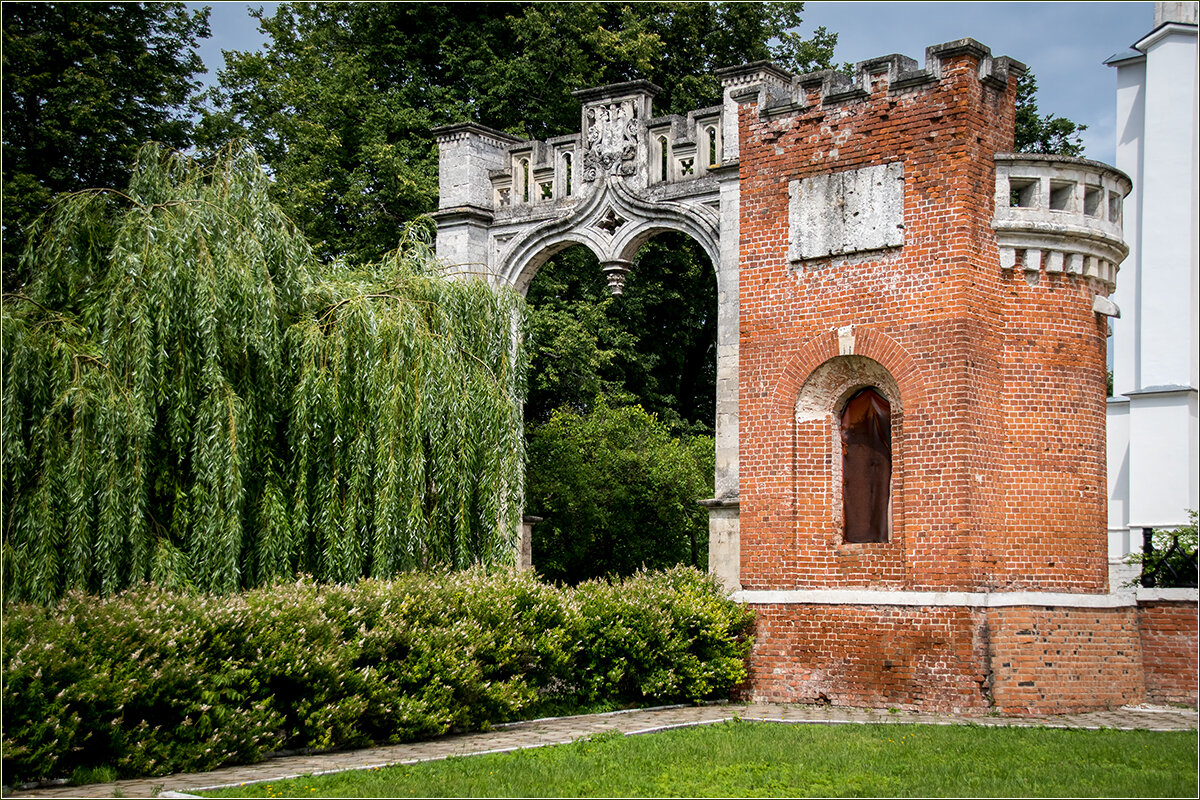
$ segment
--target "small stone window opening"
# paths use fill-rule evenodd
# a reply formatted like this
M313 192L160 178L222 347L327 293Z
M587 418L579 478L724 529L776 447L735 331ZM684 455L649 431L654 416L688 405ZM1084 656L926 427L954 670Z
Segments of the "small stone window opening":
M1068 211L1073 211L1072 204L1075 188L1075 183L1061 183L1052 181L1050 185L1050 207L1053 210Z
M1085 215L1093 217L1100 217L1102 213L1102 205L1103 191L1099 188L1089 188L1085 190Z
M563 154L565 193L566 197L572 195L572 158L570 153Z
M1038 181L1030 179L1015 179L1010 179L1010 207L1036 207L1040 186Z
M706 134L708 139L709 163L710 166L717 166L719 163L719 155L717 151L717 137L715 127L707 127Z
M889 402L874 389L865 388L855 393L847 402L840 417L840 434L843 461L842 482L844 541L851 543L887 542L890 523L892 461L891 410Z
M660 153L660 173L659 180L666 181L668 177L669 161L669 151L667 139L664 137L659 137L658 141Z
M530 183L529 166L529 161L526 159L522 159L521 163L522 175L522 201L528 203L530 199L529 181Z
M1122 196L1116 192L1110 191L1108 195L1108 222L1115 224L1120 224L1122 212Z

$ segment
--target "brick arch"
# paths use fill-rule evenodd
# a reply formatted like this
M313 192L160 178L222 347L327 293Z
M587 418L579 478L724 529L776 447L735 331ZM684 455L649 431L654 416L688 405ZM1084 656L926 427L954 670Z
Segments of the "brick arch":
M858 326L828 331L801 342L785 365L772 393L766 425L773 433L771 449L779 454L774 502L780 519L793 533L801 582L818 580L814 572L839 582L901 586L907 566L908 524L913 447L909 420L919 419L927 406L926 382L915 360L897 341L877 330ZM890 405L892 428L892 465L886 539L868 543L846 541L843 503L843 464L836 440L841 411L847 400L863 387L877 390ZM830 554L833 560L814 568L813 551Z
M854 326L850 332L853 339L852 347L843 347L844 337L840 337L838 328L804 341L796 350L783 369L772 393L772 409L775 414L793 415L796 401L804 384L819 366L840 355L854 355L869 358L879 363L895 380L903 407L909 412L925 405L927 400L926 383L919 365L901 344L883 332L866 327Z

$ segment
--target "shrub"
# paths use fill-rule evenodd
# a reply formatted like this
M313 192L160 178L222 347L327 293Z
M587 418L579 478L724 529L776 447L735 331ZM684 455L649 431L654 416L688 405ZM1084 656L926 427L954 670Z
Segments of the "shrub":
M545 584L529 573L411 573L392 581L366 579L350 586L318 586L307 579L223 597L144 587L104 599L72 591L51 608L28 604L7 606L3 636L4 774L7 782L65 776L110 765L120 777L201 770L258 760L277 749L332 748L406 741L461 730L483 729L494 723L598 701L616 705L720 698L744 680L751 612L729 600L711 578L688 568L639 574L621 582L590 582L571 590Z
M712 437L672 438L667 427L639 406L612 408L600 397L592 411L584 415L562 408L530 434L527 496L529 512L545 519L533 528L533 561L547 578L573 583L607 575L629 575L641 568L658 569L684 563L700 568L707 563L708 516L698 501L712 495L715 451Z

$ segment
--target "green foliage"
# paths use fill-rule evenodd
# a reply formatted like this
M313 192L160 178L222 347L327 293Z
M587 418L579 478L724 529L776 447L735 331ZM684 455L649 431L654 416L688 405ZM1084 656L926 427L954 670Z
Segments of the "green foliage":
M549 420L555 409L563 407L582 413L590 410L597 396L607 396L617 403L635 402L634 396L625 390L623 365L633 359L637 342L636 335L625 328L615 308L621 301L611 295L596 258L587 248L581 246L568 249L544 264L532 281L526 295L529 307L528 337L530 352L529 392L525 410L526 423L530 432Z
M749 797L1193 797L1197 791L1196 732L1089 730L968 725L878 724L857 725L785 724L733 720L628 737L614 730L560 745L273 781L202 792L209 797Z
M1126 556L1126 563L1141 566L1141 575L1125 584L1130 587L1143 586L1152 586L1160 588L1185 588L1196 587L1198 579L1197 560L1200 537L1197 511L1188 509L1187 513L1190 521L1188 525L1172 529L1154 529L1151 540L1152 550L1148 552L1132 552Z
M639 575L619 584L591 583L570 591L543 584L532 573L409 573L394 581L363 580L348 586L318 586L306 580L225 596L201 595L143 588L102 600L73 591L53 607L13 605L6 608L3 634L4 772L7 782L54 777L110 765L122 776L156 775L250 762L281 748L332 748L407 741L538 714L545 705L605 701L627 703L691 700L723 696L744 679L751 612L729 600L711 578L690 569Z
M683 113L720 102L720 86L713 69L780 55L791 66L826 66L837 37L820 29L810 43L787 31L800 23L801 3L681 3L286 3L259 23L270 39L262 53L230 53L198 138L209 146L244 136L256 146L276 178L274 196L314 242L323 260L341 256L356 264L374 260L394 247L397 224L435 209L437 188L436 149L430 129L439 125L471 120L522 136L544 138L579 130L579 107L572 90L640 78L650 79L665 90L655 101L656 113Z
M270 181L249 149L228 150L211 168L149 146L141 152L128 192L94 191L67 196L38 224L23 263L34 278L27 295L5 295L3 332L4 586L6 599L45 602L72 588L108 594L144 581L224 592L305 570L324 580L348 580L422 566L510 562L521 499L520 407L525 369L523 349L514 339L522 318L522 300L478 282L446 283L427 273L433 257L418 228L409 228L402 250L357 272L337 264L320 269L304 237L268 197Z
M435 261L426 239L410 241L371 272L341 271L322 286L329 292L320 312L302 319L287 335L296 385L289 435L295 458L291 482L297 494L295 515L278 523L301 533L301 551L320 558L295 565L328 580L348 581L367 574L382 578L402 569L511 563L522 502L523 442L520 409L527 363L513 333L521 327L523 304L513 292L497 292L481 281L453 283L420 272ZM285 559L275 575L293 574Z
M715 414L716 332L716 284L711 263L697 244L686 235L668 232L653 239L638 252L637 265L627 278L624 295L612 297L594 256L584 247L573 247L552 258L539 271L529 286L531 367L526 419L531 428L544 422L561 405L582 413L590 409L596 397L604 394L612 404L640 403L678 434L712 434Z
M105 186L124 186L130 177L139 146L151 139L179 149L190 143L192 123L184 106L198 85L191 77L205 69L194 49L198 40L209 36L208 8L190 12L180 3L98 3L40 2L3 4L3 167L4 281L7 291L15 290L31 277L18 267L29 227L49 206L54 194Z
M1036 101L1037 87L1036 78L1032 72L1026 72L1018 80L1016 104L1016 117L1014 141L1014 152L1035 153L1079 157L1083 155L1084 149L1080 135L1088 127L1052 114L1041 115Z
M584 248L570 248L544 265L530 285L530 395L525 411L531 453L529 461L529 512L546 518L534 528L534 563L550 578L572 582L607 574L627 574L641 566L660 567L676 563L703 566L707 560L707 517L697 501L712 494L714 459L716 289L712 268L699 246L683 235L667 233L644 246L622 296L612 298L593 255ZM639 403L651 413L635 408L614 410L609 407Z
M713 440L705 435L683 440L673 439L665 426L639 406L612 408L601 397L586 415L562 408L530 435L528 513L545 518L533 530L533 562L549 578L573 583L599 576L629 574L640 568L656 568L679 563L702 567L707 563L707 515L697 501L712 495L714 463Z

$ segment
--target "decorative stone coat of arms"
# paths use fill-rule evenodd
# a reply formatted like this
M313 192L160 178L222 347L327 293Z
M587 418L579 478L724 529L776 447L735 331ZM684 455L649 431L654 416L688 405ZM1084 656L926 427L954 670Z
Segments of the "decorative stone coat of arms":
M583 164L583 180L589 182L595 181L600 174L627 176L637 174L636 159L639 121L637 108L633 100L625 100L618 103L589 107L586 112L587 128Z

